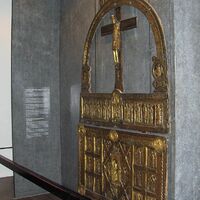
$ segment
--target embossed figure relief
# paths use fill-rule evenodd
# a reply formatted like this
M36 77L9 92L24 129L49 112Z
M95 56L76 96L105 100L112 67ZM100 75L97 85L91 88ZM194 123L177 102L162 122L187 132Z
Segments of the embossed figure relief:
M101 199L104 197L109 200L111 199L124 200L146 199L153 200L166 200L166 187L167 147L165 139L154 136L142 136L137 134L131 135L129 133L113 131L108 129L93 128L82 125L79 126L79 141L81 141L79 148L79 154L83 156L80 160L79 167L80 178L79 181L79 191L86 195L94 198L95 199ZM92 147L88 147L88 142L89 140Z
M143 131L164 132L168 131L168 108L167 97L161 95L157 96L151 95L139 95L123 94L117 91L112 94L99 94L95 93L87 94L82 94L81 101L81 122L97 125L118 126L124 128L134 129Z

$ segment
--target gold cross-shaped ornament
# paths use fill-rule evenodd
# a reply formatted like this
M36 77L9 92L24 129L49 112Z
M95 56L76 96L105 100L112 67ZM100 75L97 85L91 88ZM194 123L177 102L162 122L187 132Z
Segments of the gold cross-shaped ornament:
M116 9L115 7L115 15L111 15L112 23L101 28L101 35L104 36L112 34L113 35L113 39L112 46L113 56L115 67L115 90L121 90L119 91L123 92L123 76L122 62L122 57L121 36L121 32L124 31L132 29L137 27L137 18L135 17L129 19L123 20L121 20L121 7L117 7ZM107 0L100 0L100 5L103 6L103 5Z

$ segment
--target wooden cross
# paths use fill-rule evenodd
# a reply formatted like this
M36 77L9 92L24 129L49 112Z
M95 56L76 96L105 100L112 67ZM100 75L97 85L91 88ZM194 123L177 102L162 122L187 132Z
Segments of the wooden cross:
M137 18L135 17L129 19L123 20L121 20L121 8L119 7L118 6L115 10L115 16L116 20L120 22L120 32L132 29L137 27ZM123 92L123 79L122 77L123 73L121 61L122 61L122 49L120 46L119 57L119 63L115 64L115 90L119 90ZM113 34L114 28L114 24L110 24L101 28L101 35L104 36L108 35Z

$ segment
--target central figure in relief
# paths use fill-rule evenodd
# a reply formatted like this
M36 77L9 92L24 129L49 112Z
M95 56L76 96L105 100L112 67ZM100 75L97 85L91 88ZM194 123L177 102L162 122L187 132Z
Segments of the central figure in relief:
M113 33L113 42L112 47L113 51L114 61L115 65L118 65L120 62L120 58L118 57L120 57L121 41L120 23L121 22L117 20L113 14L112 17L112 22L114 26Z

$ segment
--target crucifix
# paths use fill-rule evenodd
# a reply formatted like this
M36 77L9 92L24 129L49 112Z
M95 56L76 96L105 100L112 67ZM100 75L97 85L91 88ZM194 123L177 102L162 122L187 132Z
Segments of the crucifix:
M122 74L123 76L122 61L122 56L121 37L121 32L124 31L132 29L137 27L137 18L135 17L129 19L123 20L121 20L121 9L122 8L118 7L116 8L115 9L115 15L112 15L112 24L107 25L101 28L101 35L104 36L112 34L113 36L113 42L112 46L114 62L115 66L115 90L119 90L123 92L123 81Z

